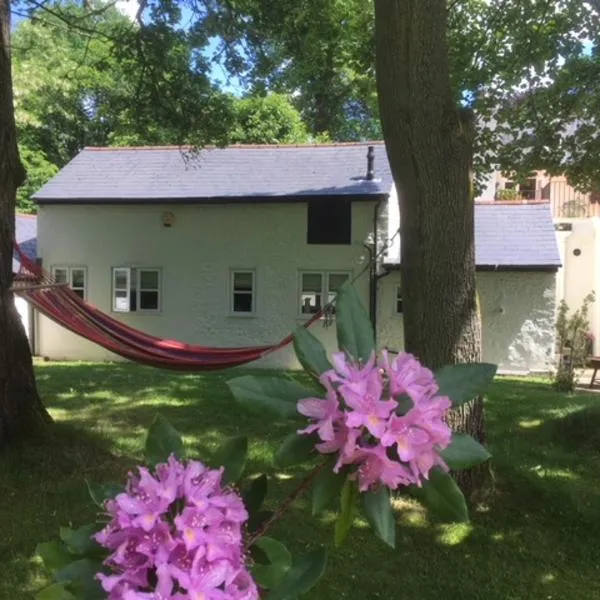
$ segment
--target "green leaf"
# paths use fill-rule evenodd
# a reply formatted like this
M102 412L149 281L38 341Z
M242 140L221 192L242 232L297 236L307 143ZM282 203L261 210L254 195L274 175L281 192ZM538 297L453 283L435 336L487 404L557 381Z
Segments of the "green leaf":
M299 361L305 370L310 373L318 376L332 368L331 364L328 359L325 348L317 338L307 329L303 327L299 327L295 332L293 338L293 344L296 355Z
M395 543L396 523L392 509L390 494L387 487L381 485L375 490L370 490L363 494L363 504L366 518L380 539L394 549Z
M262 474L251 481L248 487L244 492L242 496L244 505L250 516L256 514L260 509L266 497L268 486L268 477L264 474Z
M217 452L217 458L218 464L223 466L225 470L223 480L224 484L233 484L238 482L244 471L246 463L248 444L247 436L240 436L229 439L225 442Z
M260 377L248 375L230 379L227 383L232 393L238 402L253 409L257 408L270 410L283 417L298 416L296 405L299 400L310 397L314 397L314 392L306 388L297 382L292 380L279 377Z
M314 480L312 488L312 514L317 515L327 508L336 497L340 494L346 480L347 474L346 469L341 469L337 474L332 470L335 463L335 458L327 461L327 466L317 474Z
M355 359L360 359L364 364L368 361L374 349L374 336L372 324L368 314L361 302L355 288L347 282L342 287L338 295L336 305L336 323L338 343L339 348Z
M422 503L431 513L436 518L444 522L468 522L469 518L466 502L461 490L451 476L438 467L436 467L429 472L429 480L425 481L420 489L414 485L409 488L410 493Z
M493 364L485 363L464 363L466 364L448 365L437 370L434 374L437 383L439 387L439 394L450 398L454 408L472 400L483 393L494 378L496 372L497 366Z
M312 589L322 576L325 570L327 561L327 554L325 549L319 549L300 556L289 570L280 585L269 593L266 597L267 600L292 600Z
M153 465L167 461L170 455L173 454L179 458L185 458L185 449L179 432L165 419L161 415L157 415L149 429L146 440L145 449L145 455L148 461Z
M40 556L47 568L51 571L56 571L76 560L77 556L70 552L65 544L62 540L56 539L49 542L40 543L36 546L35 555Z
M439 453L450 468L455 470L469 468L487 461L491 456L487 449L469 435L464 433L453 433L452 439L449 446Z
M256 564L252 570L255 579L260 586L266 589L273 589L279 585L290 568L292 564L292 556L287 547L273 538L265 537L261 537L254 545L259 547L263 552L269 563L268 565L260 564Z
M63 586L65 585L56 583L45 588L36 594L35 599L38 600L76 600L76 597Z
M101 562L92 560L86 558L74 562L66 566L56 573L55 577L58 583L63 583L70 582L76 597L84 598L87 600L101 600L106 598L106 593L96 578L96 574L102 570L103 566Z
M69 550L83 556L96 556L107 553L91 536L100 530L100 526L94 523L82 526L75 530L65 527L60 527L60 538L65 543Z
M340 507L340 512L336 521L335 526L334 541L336 546L341 546L347 537L353 524L355 514L355 510L358 497L358 489L355 481L346 479L341 492Z
M125 485L111 483L105 484L98 484L91 482L86 479L86 483L90 497L95 504L101 508L104 508L104 504L106 500L114 498L119 494L125 491Z
M250 533L255 533L274 515L273 511L262 510L250 515L247 526Z
M291 433L286 437L281 445L277 450L275 454L275 464L280 467L286 467L302 463L307 461L315 456L315 445L320 441L317 434L305 435L300 435L295 433Z

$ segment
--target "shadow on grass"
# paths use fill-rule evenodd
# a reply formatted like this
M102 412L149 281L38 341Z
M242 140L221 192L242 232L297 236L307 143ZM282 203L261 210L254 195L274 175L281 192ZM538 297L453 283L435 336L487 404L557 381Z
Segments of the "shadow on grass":
M578 445L577 433L599 399L583 395L561 396L539 381L498 379L486 400L489 446L494 455L495 492L486 504L472 507L472 523L448 525L432 524L418 506L408 503L399 504L398 548L392 552L376 539L360 518L347 544L332 554L326 578L309 597L315 600L336 600L341 598L430 600L441 598L472 600L581 599L600 597L595 549L600 532L600 472L599 449L593 444ZM0 529L9 533L0 543L0 558L9 575L0 579L0 598L28 598L24 590L41 582L42 573L28 559L37 541L53 536L61 523L85 523L94 513L82 483L85 476L98 481L121 480L143 445L145 431L157 411L164 415L183 433L193 455L208 461L221 439L231 435L251 433L251 470L271 470L272 452L296 424L252 413L235 405L224 382L242 370L203 375L173 374L131 365L44 364L37 367L40 390L59 425L53 444L22 449L1 458ZM331 545L333 526L331 513L320 519L310 516L309 498L301 499L272 534L288 542L295 551L322 543ZM294 483L285 479L272 486L270 503L282 498ZM73 434L74 427L87 434Z

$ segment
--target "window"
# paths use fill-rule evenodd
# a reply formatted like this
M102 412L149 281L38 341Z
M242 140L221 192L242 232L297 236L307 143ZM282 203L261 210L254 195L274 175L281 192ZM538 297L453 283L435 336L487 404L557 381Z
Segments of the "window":
M396 315L403 315L403 307L402 288L399 283L395 288L394 311Z
M323 308L324 304L332 301L341 287L350 277L349 273L333 272L302 272L300 275L300 314L304 316L315 314Z
M351 216L352 204L350 199L334 199L322 198L317 200L312 200L308 202L307 222L307 244L351 244Z
M142 311L155 312L160 310L160 269L137 268L119 267L112 270L113 291L113 312L137 312Z
M253 315L255 311L255 272L251 270L237 270L231 272L231 302L230 313L236 315Z
M52 274L56 283L67 283L75 293L83 299L87 298L87 271L86 267L76 267L58 266L52 268Z

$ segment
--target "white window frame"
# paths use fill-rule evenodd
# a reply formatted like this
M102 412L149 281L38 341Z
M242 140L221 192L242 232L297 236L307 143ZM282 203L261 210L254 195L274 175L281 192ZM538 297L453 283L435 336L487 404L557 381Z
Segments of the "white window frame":
M68 285L72 290L76 292L80 290L83 292L83 300L87 300L88 288L88 282L87 267L82 265L56 265L51 267L51 272L54 279L56 278L56 271L65 271ZM83 287L79 286L73 286L73 273L76 271L80 271L83 273L84 283Z
M111 267L111 297L112 311L120 313L128 313L132 312L142 314L156 314L162 311L162 269L155 267ZM158 305L156 309L141 309L141 292L148 291L156 292L158 297ZM158 279L158 287L155 289L141 289L141 272L153 272L157 273ZM126 297L122 299L126 301L126 309L124 302L122 307L118 307L116 293L117 290L116 281L118 273L125 273L126 277L126 289L118 288L121 291L126 291ZM135 271L136 284L135 293L136 297L135 310L131 310L132 275Z
M330 289L330 277L337 275L345 276L347 281L351 280L352 276L352 271L346 270L327 270L323 271L306 269L308 270L300 270L298 274L297 305L297 310L299 318L306 319L313 317L315 313L302 313L302 296L304 292L303 285L303 275L307 274L312 275L321 275L321 291L322 305L319 310L329 303L330 300L329 295L337 293ZM336 314L334 309L329 316Z
M241 268L230 268L229 287L229 316L238 317L252 317L256 316L257 275L256 277L256 269ZM252 279L252 286L250 292L242 291L236 292L235 287L235 278L236 274L251 275ZM250 294L251 298L251 311L236 311L234 299L236 293Z
M399 295L402 302L403 302L402 288L402 284L395 284L394 288L393 305L393 312L394 316L399 317L403 317L403 309L401 312L397 311Z

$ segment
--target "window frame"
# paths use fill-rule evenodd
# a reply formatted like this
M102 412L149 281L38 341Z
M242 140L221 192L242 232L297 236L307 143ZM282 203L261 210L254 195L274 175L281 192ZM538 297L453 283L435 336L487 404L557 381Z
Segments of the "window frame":
M305 319L310 319L326 305L329 303L329 295L337 293L331 290L330 279L332 275L342 275L346 277L346 281L351 280L353 272L350 270L319 270L303 269L298 271L297 298L297 308L298 318ZM302 312L302 296L304 293L303 276L306 274L311 275L321 275L321 289L319 293L322 299L321 304L314 313L308 313ZM335 315L335 309L333 309L329 315L330 317ZM325 318L324 314L321 318Z
M148 267L142 266L138 267L120 266L111 267L111 310L115 313L125 314L129 313L142 314L159 314L162 310L162 269L158 267ZM122 288L118 288L119 291L125 291L128 308L124 309L117 308L115 291L117 291L116 280L118 272L124 272L126 275L126 289ZM141 295L142 291L157 293L157 309L140 308L141 304ZM141 272L155 272L157 275L157 288L153 289L147 288L141 289ZM135 307L132 311L131 306L133 294L135 294ZM135 275L136 288L132 290L132 283Z
M256 269L250 268L230 268L229 277L229 299L228 303L229 307L229 316L236 317L256 317L257 297L257 276ZM238 291L235 290L235 278L236 274L241 274L245 275L250 274L252 278L251 290L249 292L244 290ZM250 295L251 301L251 311L235 311L235 297L236 293L239 294Z
M402 284L398 283L394 285L393 308L393 315L396 317L403 317L403 303ZM402 304L402 310L398 312L398 304L399 300Z
M56 271L66 271L66 282L70 289L76 293L79 291L83 292L80 296L83 300L87 300L88 292L88 273L87 266L79 265L67 265L60 264L51 266L51 272L53 279L56 279ZM83 287L79 286L73 286L73 273L80 270L83 274Z

